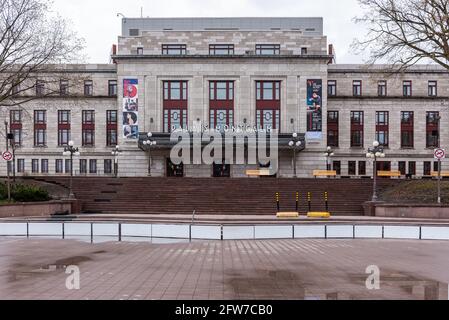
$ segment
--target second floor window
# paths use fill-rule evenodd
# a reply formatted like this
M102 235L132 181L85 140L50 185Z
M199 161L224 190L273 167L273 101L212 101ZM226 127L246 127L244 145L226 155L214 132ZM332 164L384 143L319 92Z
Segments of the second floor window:
M383 80L379 81L378 82L378 95L379 97L383 97L387 96L387 81Z
M91 110L84 110L82 113L82 145L85 146L91 147L95 145L95 111Z
M353 83L353 96L361 96L362 94L362 81L360 80L354 80Z
M10 113L10 120L11 132L14 136L14 138L13 142L16 147L20 147L22 144L22 111L20 110L11 110Z
M93 81L91 80L86 80L84 83L84 95L87 96L92 96L93 94Z
M439 123L440 119L439 112L435 112L431 111L433 112L427 112L426 115L426 147L429 148L435 148L439 147L439 135L440 137L439 128Z
M217 100L221 101L228 100L233 100L234 98L234 82L230 81L211 81L210 84L210 100Z
M66 110L59 110L58 113L58 146L67 146L69 141L70 141L71 128L70 119L70 111Z
M46 111L44 110L36 110L34 113L34 123L37 124L46 124Z
M363 147L364 133L364 115L363 111L352 111L351 114L351 147Z
M37 80L36 83L36 94L37 96L41 96L44 95L45 91L45 82L42 80Z
M408 81L403 81L403 96L406 97L411 97L412 95L412 81L406 80Z
M164 81L163 85L164 89L164 100L181 100L186 101L188 97L187 96L187 82L185 81Z
M108 85L108 95L111 96L117 96L117 81L115 80L109 80Z
M336 96L337 94L337 81L333 80L329 80L328 83L328 96Z
M376 141L378 141L379 142L381 146L383 146L387 147L389 144L389 112L387 111L379 111L377 112L376 113Z
M117 111L115 110L108 110L107 113L107 129L106 127L107 133L107 146L116 146L117 144L117 124L118 126Z
M257 100L279 101L280 99L280 82L278 81L257 81L256 84L256 96Z
M328 142L327 145L333 147L338 147L339 145L339 112L337 111L328 111L328 139L327 137Z
M437 95L437 81L429 81L428 84L428 96L431 97L436 97Z
M214 44L209 46L209 54L212 55L234 55L234 45L230 44Z
M60 83L60 95L63 96L68 95L69 93L69 84L68 80L61 80Z
M165 44L167 45L162 45L162 54L165 55L186 55L187 52L185 44Z
M260 44L256 45L256 55L280 55L280 45L272 44Z
M413 148L414 146L414 113L409 111L403 111L405 112L401 112L401 148Z

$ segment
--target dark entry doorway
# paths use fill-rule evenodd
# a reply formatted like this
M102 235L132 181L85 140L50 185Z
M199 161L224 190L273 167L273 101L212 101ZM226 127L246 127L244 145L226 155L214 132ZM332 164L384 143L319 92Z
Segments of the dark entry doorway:
M166 169L167 177L183 177L184 175L184 166L182 163L178 165L173 164L171 160L169 159L167 159L167 167Z
M213 166L213 177L218 178L223 178L221 177L227 178L231 177L231 166L227 164L224 163L224 161L221 163L214 163Z

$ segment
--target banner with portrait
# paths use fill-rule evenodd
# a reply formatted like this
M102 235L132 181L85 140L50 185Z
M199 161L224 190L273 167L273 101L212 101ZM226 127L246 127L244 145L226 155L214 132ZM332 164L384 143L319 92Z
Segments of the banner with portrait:
M310 80L307 80L307 137L310 139L321 139L322 137L322 80L320 79L314 79Z
M139 119L138 114L139 110L138 101L138 79L124 79L123 83L123 137L126 139L138 139L139 133Z

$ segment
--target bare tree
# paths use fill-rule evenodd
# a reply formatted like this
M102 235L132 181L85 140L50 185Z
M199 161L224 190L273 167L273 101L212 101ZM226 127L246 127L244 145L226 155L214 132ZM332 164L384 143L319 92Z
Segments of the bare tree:
M357 23L367 24L368 34L364 40L356 40L352 46L358 51L370 51L370 57L368 62L372 63L380 61L385 61L391 63L395 69L403 70L419 62L433 62L449 70L449 0L359 0L360 5L367 10L363 16L354 18Z
M51 11L51 2L47 0L0 0L0 106L4 107L19 106L34 99L61 92L61 80L67 77L61 64L79 62L84 43L70 28L67 21ZM71 84L63 82L65 88L75 84L72 80Z

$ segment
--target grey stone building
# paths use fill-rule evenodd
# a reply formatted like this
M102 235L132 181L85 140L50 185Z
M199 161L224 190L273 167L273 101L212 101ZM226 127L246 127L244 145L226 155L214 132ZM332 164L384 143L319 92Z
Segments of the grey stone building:
M314 170L327 168L325 152L329 145L335 152L328 165L341 176L354 177L372 176L373 172L372 162L365 157L367 150L376 139L384 146L386 157L378 165L379 170L396 171L418 177L431 176L435 169L433 151L438 146L444 147L449 140L449 130L447 125L449 80L448 71L436 66L416 66L400 73L391 71L390 65L340 65L334 63L333 53L323 32L322 18L151 18L137 19L123 18L122 33L112 55L113 63L106 65L77 65L55 66L55 74L65 73L54 92L15 108L1 107L0 118L9 123L10 130L15 136L15 163L10 162L9 167L18 175L68 175L71 161L61 154L70 139L80 148L80 156L73 161L74 174L90 176L114 175L116 158L111 153L117 144L120 149L117 170L119 176L246 177L248 170L274 166L249 162L237 163L226 157L212 164L191 164L175 165L170 159L170 152L174 144L169 135L178 128L193 128L199 124L208 129L230 130L234 128L252 128L260 132L278 135L278 171L273 173L280 177L305 177L311 177ZM288 144L294 132L301 143L296 156ZM1 161L0 174L6 175L7 162ZM47 89L41 83L31 95ZM5 139L1 139L0 148L5 151ZM148 146L147 141L155 141L155 145Z

